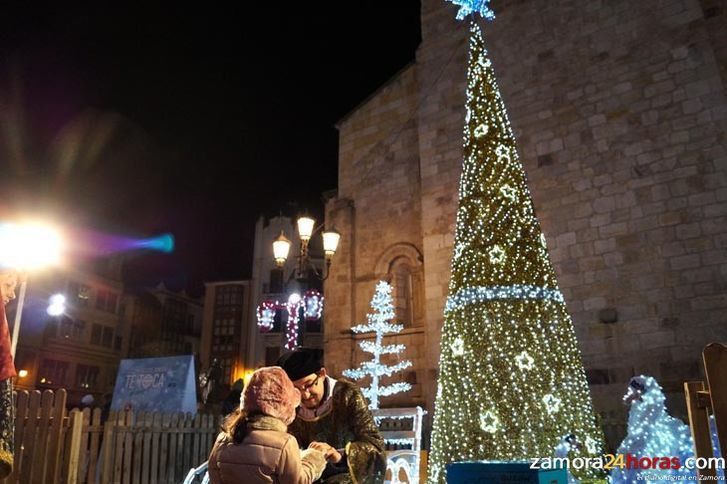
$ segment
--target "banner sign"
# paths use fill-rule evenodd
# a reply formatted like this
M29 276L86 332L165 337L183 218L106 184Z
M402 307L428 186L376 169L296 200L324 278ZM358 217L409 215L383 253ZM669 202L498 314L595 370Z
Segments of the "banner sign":
M194 372L194 360L192 355L156 358L128 359L121 360L118 372L111 406L112 410L152 411L165 413L178 412L185 412L196 413L197 408L196 389L196 380Z

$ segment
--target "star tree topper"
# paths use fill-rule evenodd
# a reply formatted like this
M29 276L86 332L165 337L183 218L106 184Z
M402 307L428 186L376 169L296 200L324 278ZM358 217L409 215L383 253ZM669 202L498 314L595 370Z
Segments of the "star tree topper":
M489 7L489 0L446 0L460 7L456 17L458 20L462 20L469 15L479 13L484 18L488 20L493 20L495 17L494 11Z

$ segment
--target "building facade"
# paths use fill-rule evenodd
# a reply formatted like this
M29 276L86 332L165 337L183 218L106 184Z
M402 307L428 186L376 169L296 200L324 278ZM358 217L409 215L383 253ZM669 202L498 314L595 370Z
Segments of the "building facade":
M702 346L727 339L724 315L727 297L727 11L714 0L625 1L576 3L564 0L502 1L494 3L497 19L484 25L485 39L515 134L536 210L579 341L597 411L622 415L621 397L632 374L652 374L665 388L675 413L683 409L682 381L698 378ZM326 204L326 224L335 226L343 235L331 276L326 282L327 324L325 335L326 364L336 375L366 358L355 348L358 338L348 331L353 322L363 322L377 279L391 280L405 331L385 341L408 345L402 356L415 364L404 376L415 388L402 397L383 401L386 406L421 404L432 414L438 368L440 334L449 280L461 164L468 25L455 20L457 6L438 0L423 0L421 12L422 41L415 60L339 122L339 182L337 196Z
M21 389L67 389L69 405L78 405L82 397L90 393L98 403L103 395L113 391L119 362L123 355L125 345L124 338L126 331L121 309L121 302L124 289L120 279L120 260L111 259L97 262L96 267L87 267L83 270L54 271L29 280L15 362L17 368L25 376L17 378L17 387ZM49 299L53 294L63 294L66 299L66 312L60 316L50 316L46 311ZM9 308L8 321L13 322L17 301ZM107 266L98 271L100 265Z
M83 396L92 395L97 404L102 404L104 395L113 392L120 360L124 358L158 357L188 354L199 356L202 321L202 301L180 292L171 291L162 284L156 287L130 291L121 281L122 257L101 258L91 263L80 263L77 269L58 269L30 278L21 321L21 327L15 363L18 371L24 370L17 379L17 387L23 389L67 389L69 405L78 405ZM47 312L50 297L56 294L65 295L65 312L59 316L51 316ZM13 324L17 300L9 305L8 321Z
M126 339L128 346L124 354L131 358L152 357L192 354L199 358L201 343L203 300L191 297L184 291L172 291L161 282L158 286L129 292L124 295L124 307L123 316L129 333Z
M250 368L247 362L251 347L248 329L251 310L251 300L250 281L246 280L222 281L205 283L205 297L200 356L201 370L206 370L216 358L222 367L223 385L230 387L235 380L243 377L246 370Z

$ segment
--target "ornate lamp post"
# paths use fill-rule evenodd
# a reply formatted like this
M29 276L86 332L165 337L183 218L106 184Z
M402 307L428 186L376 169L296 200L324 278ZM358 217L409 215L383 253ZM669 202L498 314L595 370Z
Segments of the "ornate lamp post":
M300 216L296 222L300 241L299 252L297 256L297 264L286 281L293 279L302 282L307 282L310 269L322 280L326 280L329 274L332 259L337 249L341 234L334 230L322 230L322 226L315 228L315 220L308 216ZM271 301L264 301L258 307L258 324L263 332L272 329L274 316L278 310L286 310L288 314L288 320L286 328L286 341L285 348L289 350L293 349L297 346L299 313L302 308L306 319L317 319L321 317L323 297L317 290L309 289L302 296L294 291L285 302ZM288 258L292 243L281 230L280 234L273 242L273 251L276 265L280 270L284 270L284 266ZM325 265L321 273L312 262L308 249L308 245L313 235L321 230L325 260Z

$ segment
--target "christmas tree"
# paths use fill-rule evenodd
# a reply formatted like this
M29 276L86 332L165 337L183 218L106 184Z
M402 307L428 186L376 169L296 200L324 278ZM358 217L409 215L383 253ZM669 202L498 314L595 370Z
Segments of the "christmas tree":
M513 460L552 456L562 436L571 434L584 445L581 450L573 450L570 457L600 454L602 434L597 426L575 333L547 253L546 242L534 212L523 168L518 158L515 141L478 25L473 19L470 30L464 137L464 159L460 187L449 295L445 307L430 459L429 483L444 483L446 463L465 460ZM464 13L487 13L485 0Z
M387 385L380 385L380 378L384 376L388 377L411 366L411 361L404 360L392 365L381 364L381 356L389 354L400 354L406 347L402 344L383 345L383 338L385 334L398 333L403 329L403 325L391 323L395 315L391 296L392 288L387 282L381 281L376 285L376 290L371 302L371 306L374 312L367 315L367 323L355 326L351 329L356 333L375 332L375 341L363 340L359 344L362 350L373 355L372 360L363 363L356 369L342 371L344 376L355 379L372 378L370 387L361 390L370 403L368 408L375 409L379 408L379 398L409 390L411 385L404 382L397 382Z

